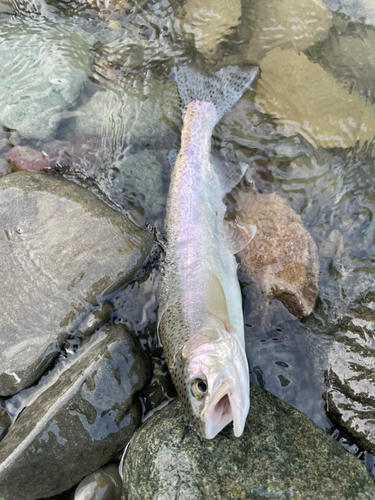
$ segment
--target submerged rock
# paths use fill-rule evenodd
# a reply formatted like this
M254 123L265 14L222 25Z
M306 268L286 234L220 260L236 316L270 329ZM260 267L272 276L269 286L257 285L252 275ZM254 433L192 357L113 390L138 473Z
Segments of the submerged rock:
M99 136L71 136L63 141L54 140L43 145L43 154L25 147L26 153L31 161L23 161L15 147L5 156L11 160L13 168L24 168L30 170L42 170L48 172L56 171L64 174L92 180L109 199L124 210L134 210L141 217L145 216L145 220L149 223L153 223L156 217L162 217L166 201L167 189L167 182L163 182L170 171L170 166L167 160L167 150L152 151L148 149L134 148L124 148L123 152L118 144L118 150L113 151L109 144L104 144Z
M74 500L120 500L122 488L122 482L118 470L118 464L110 464L100 469L99 469L83 479L79 484L75 492Z
M372 103L375 103L375 84L374 80L375 66L375 55L374 51L375 41L375 33L373 29L365 28L354 36L334 33L327 41L323 43L320 49L320 56L319 61L336 79L340 85L346 88L352 92L354 88L365 99L369 98Z
M240 46L241 53L247 61L252 63L260 61L268 51L278 47L285 48L293 48L298 52L306 50L310 46L321 42L327 38L329 30L332 24L332 14L322 0L261 0L251 0L246 2L243 13L243 20L241 32L243 38L250 38L249 42Z
M16 129L22 137L30 139L45 139L53 136L60 122L62 111L72 105L79 95L83 84L87 78L91 61L90 48L86 40L85 32L76 27L74 32L63 23L51 23L46 20L38 22L31 17L16 21L0 21L1 42L0 47L0 90L2 106L0 108L0 124L12 129Z
M219 43L223 41L227 35L231 34L236 26L240 23L241 11L241 2L237 0L187 0L179 12L178 16L180 19L185 32L193 34L196 49L206 57L212 54L216 49Z
M360 305L351 311L351 317L347 317L342 320L340 331L334 335L334 341L328 355L329 368L326 374L326 382L328 389L324 396L327 404L327 410L332 419L346 434L351 436L359 446L375 455L375 339L374 335L375 325L375 292L368 291L360 301Z
M2 284L0 330L0 395L14 394L35 382L58 353L62 342L73 332L86 333L81 325L98 306L104 296L110 294L133 277L149 256L153 241L149 232L134 221L128 213L124 215L114 210L86 190L60 177L34 172L20 172L0 178L0 213L3 224L3 230L0 240L0 275ZM107 318L103 317L95 326L102 324ZM87 329L92 328L92 322L88 320Z
M146 421L129 444L124 466L123 499L138 500L173 498L180 493L181 497L195 499L228 499L268 497L315 499L327 499L327 491L330 499L373 499L375 494L375 487L364 466L301 413L262 389L252 385L252 404L243 435L238 439L233 437L233 431L228 427L212 441L205 440L191 426L179 401L175 401Z
M89 342L77 351L72 357L58 365L42 379L26 406L0 445L0 496L8 500L33 500L63 492L106 463L125 446L141 422L141 410L138 401L134 402L133 396L148 380L150 373L149 363L135 336L122 325L110 324L103 330L96 333Z
M265 58L260 62L261 76L257 83L256 102L257 109L269 114L276 120L280 132L287 136L292 136L299 133L315 147L330 148L348 148L354 146L358 140L362 143L373 140L375 125L375 116L371 107L366 107L361 100L357 91L350 94L336 83L334 77L328 73L318 64L310 62L304 54L298 54L294 49L282 50L278 48L268 52Z
M103 146L112 149L112 155L120 152L124 144L129 145L139 145L144 147L157 146L174 147L180 122L179 100L175 83L170 81L151 80L143 86L139 84L132 86L130 82L120 80L112 84L113 90L97 91L86 104L78 108L74 120L73 128L76 134L87 134L101 137L103 141Z
M156 152L145 149L134 152L127 152L119 158L112 162L100 183L102 191L106 193L108 197L122 207L132 207L140 216L146 216L147 221L153 221L157 217L162 216L166 202L167 189L163 184L163 179L165 172L169 172L170 168L167 162L165 151Z
M147 222L153 223L157 217L163 217L167 191L163 181L170 171L170 167L167 161L167 151L177 148L181 116L175 82L159 80L151 80L143 85L138 84L131 86L129 82L123 81L121 87L118 83L111 89L96 92L86 104L78 109L70 124L71 129L75 135L72 142L84 134L90 134L90 143L96 138L95 150L89 149L84 162L78 160L73 167L94 179L104 193L119 206L136 210L140 216L145 216ZM64 165L64 161L57 160Z
M253 194L240 191L237 196L237 214L238 222L245 224L254 224L257 228L256 235L250 243L238 254L241 260L241 267L246 275L253 281L259 284L262 293L266 294L269 299L275 298L281 301L290 312L296 316L301 317L309 315L314 307L318 289L319 267L319 258L317 248L310 234L304 227L300 217L287 205L283 199L275 194Z

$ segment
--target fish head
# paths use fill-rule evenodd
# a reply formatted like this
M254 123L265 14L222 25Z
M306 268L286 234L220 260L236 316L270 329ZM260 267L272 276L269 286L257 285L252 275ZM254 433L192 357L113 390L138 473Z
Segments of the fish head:
M205 438L212 439L227 425L233 420L234 434L238 438L243 432L249 409L249 373L246 355L243 347L232 335L222 328L203 328L194 334L180 351L179 369L174 374L175 383L181 400L189 414L194 425Z

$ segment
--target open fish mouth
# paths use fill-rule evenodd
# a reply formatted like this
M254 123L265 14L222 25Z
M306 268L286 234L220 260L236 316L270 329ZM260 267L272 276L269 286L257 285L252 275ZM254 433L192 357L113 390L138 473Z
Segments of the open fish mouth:
M204 418L205 424L205 437L208 439L212 439L227 425L232 421L234 426L234 434L237 438L243 433L244 421L241 409L240 402L236 400L235 396L233 395L231 385L225 384L220 390L219 389L210 403L205 412Z

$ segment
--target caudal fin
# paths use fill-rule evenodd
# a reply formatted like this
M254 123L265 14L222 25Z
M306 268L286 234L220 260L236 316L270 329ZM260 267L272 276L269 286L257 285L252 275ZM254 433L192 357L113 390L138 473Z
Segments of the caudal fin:
M245 91L249 89L252 83L257 76L259 71L257 67L253 66L246 69L241 69L236 66L230 66L223 68L216 73L212 75L205 73L197 68L192 68L188 66L178 66L175 70L175 79L177 84L182 107L183 115L187 105L192 101L211 102L215 104L218 122L227 110L233 106L241 97Z

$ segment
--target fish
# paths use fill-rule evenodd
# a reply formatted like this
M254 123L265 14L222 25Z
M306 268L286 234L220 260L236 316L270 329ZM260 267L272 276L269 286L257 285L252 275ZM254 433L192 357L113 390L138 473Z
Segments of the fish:
M162 276L158 291L158 333L163 347L168 368L180 399L194 427L204 438L212 439L227 425L233 421L234 436L238 437L242 435L249 410L249 370L244 341L244 327L241 292L237 277L237 263L234 255L248 244L256 233L255 225L242 225L224 220L226 209L222 199L240 180L247 166L243 164L238 166L220 161L211 154L211 138L214 128L226 111L238 101L258 75L258 67L241 68L231 65L211 75L190 66L177 66L174 75L180 97L183 120L180 149L173 166L167 201L165 225L166 244Z

